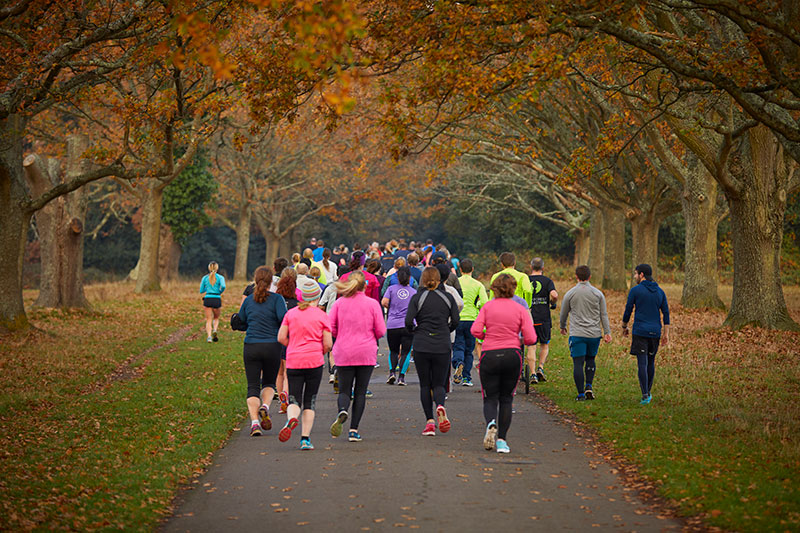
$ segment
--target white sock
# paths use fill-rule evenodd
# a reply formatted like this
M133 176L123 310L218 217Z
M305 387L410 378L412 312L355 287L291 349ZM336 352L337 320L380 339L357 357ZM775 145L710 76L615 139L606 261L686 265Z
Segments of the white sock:
M267 411L268 414L269 412L269 406L265 403L263 405L262 403L262 407Z
M251 420L251 426L259 425L260 427L260 423L257 419L255 420Z

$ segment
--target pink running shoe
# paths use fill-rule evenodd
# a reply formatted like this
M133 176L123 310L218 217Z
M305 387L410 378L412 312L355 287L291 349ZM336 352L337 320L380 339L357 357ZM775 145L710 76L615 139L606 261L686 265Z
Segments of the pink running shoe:
M451 423L447 417L445 408L441 404L437 408L437 414L439 431L442 433L447 433L451 427Z
M434 423L427 423L422 433L423 436L435 436L436 432L436 428Z
M280 430L279 435L279 440L282 442L286 442L291 438L292 430L297 427L298 423L298 418L292 418L287 421L285 426Z

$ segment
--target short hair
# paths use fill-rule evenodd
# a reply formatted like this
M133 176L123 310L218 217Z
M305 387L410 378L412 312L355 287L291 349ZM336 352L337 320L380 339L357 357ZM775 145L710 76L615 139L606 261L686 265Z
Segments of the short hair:
M324 241L321 239L320 239L316 241L317 247L324 247Z
M534 271L542 271L544 266L544 261L542 258L538 257L534 257L531 261L531 269Z
M501 264L505 267L510 267L516 265L516 260L515 255L511 252L502 252L499 257Z
M415 252L411 252L407 257L408 264L411 266L415 266L418 264L420 260L419 255Z
M406 266L401 266L397 272L397 279L399 284L406 287L409 283L411 277L410 268Z
M296 267L296 271L298 275L305 275L309 273L309 268L307 264L300 262Z
M474 270L474 266L472 260L468 258L464 258L460 263L460 268L463 273L470 273Z
M306 258L313 258L313 250L312 252L311 248L305 248L303 251L303 257Z
M652 279L652 267L648 264L640 264L635 267L635 271L639 273L644 275L647 280Z
M421 276L420 281L420 285L430 290L434 290L439 286L441 279L439 271L436 267L429 266L424 269Z
M577 278L581 281L585 281L589 279L591 274L590 269L588 265L581 265L576 268L576 274Z
M406 266L406 262L405 258L401 257L398 257L394 262L394 268L397 269L402 268L400 267Z
M490 288L496 297L501 298L509 298L513 297L516 290L517 284L516 280L509 274L503 273L496 277L492 283Z
M273 267L274 267L273 271L279 275L283 270L288 267L289 261L283 257L279 257L274 260Z
M445 282L449 277L451 272L450 270L450 266L448 263L441 262L433 264L439 271L442 282Z

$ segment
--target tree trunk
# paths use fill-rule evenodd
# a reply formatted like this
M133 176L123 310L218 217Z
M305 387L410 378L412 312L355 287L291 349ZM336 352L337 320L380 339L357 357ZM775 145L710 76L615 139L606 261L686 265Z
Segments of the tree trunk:
M251 214L249 204L245 198L239 212L239 217L236 230L236 247L235 264L234 279L238 281L242 281L247 279L248 269L248 260L251 220ZM271 263L266 264L271 265Z
M685 221L685 253L684 282L681 303L686 308L725 308L717 292L718 281L717 249L717 231L721 216L718 206L719 189L717 184L704 166L698 162L686 175L683 194L681 198L683 214Z
M161 290L160 284L158 263L159 259L159 241L161 225L161 219L163 192L163 188L159 185L154 187L147 192L142 206L143 212L139 262L137 266L138 270L136 280L135 293L139 294Z
M0 119L0 260L3 266L0 270L0 331L7 330L14 331L28 328L29 324L25 312L22 295L22 272L25 242L31 214L21 207L26 198L25 181L22 163L23 146L22 142L25 126L24 119L17 115L11 115L4 119Z
M161 280L177 280L179 276L179 264L182 253L181 247L175 240L172 232L169 226L162 224L159 239L159 275Z
M266 235L266 251L265 264L269 266L273 265L274 261L278 256L279 248L281 241L280 237L272 232L268 231ZM280 275L280 273L276 273L276 275Z
M83 231L87 207L86 191L83 187L59 197L49 203L35 214L40 239L42 272L39 296L35 305L44 307L79 308L88 308L89 304L83 289ZM67 141L67 164L62 177L60 166L56 160L50 159L46 163L35 155L28 156L23 163L33 196L40 196L53 187L82 173L86 168L80 157L89 145L84 136L70 136Z
M291 237L288 235L284 235L280 240L278 244L279 252L279 256L284 257L289 260L290 265L291 263L291 256L293 252L291 244Z
M658 246L658 232L660 224L655 214L655 209L631 218L632 232L632 262L634 266L644 263L651 265L654 277L656 274L657 268Z
M761 124L748 131L742 150L733 156L730 164L731 172L742 183L736 192L725 191L730 205L734 259L734 283L732 303L724 324L733 328L740 328L748 324L775 329L798 330L798 326L789 316L782 289L780 273L780 256L790 168L782 147L772 132Z
M579 229L574 232L575 240L575 250L573 263L575 267L580 265L587 264L590 252L590 235L588 230L584 229Z
M602 281L602 288L608 290L627 291L625 260L625 217L621 210L613 208L605 208L603 212L603 234L605 239L604 248L604 267Z
M603 213L600 208L594 208L591 216L588 258L588 264L596 280L602 280L604 273L604 249L605 243Z

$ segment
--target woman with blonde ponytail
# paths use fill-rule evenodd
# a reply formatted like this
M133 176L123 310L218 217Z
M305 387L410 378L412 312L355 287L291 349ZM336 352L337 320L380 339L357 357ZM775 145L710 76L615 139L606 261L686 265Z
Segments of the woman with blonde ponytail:
M282 321L287 311L285 299L280 295L268 291L274 274L266 265L256 268L253 292L244 299L239 311L239 317L246 325L246 335L244 340L243 353L244 366L247 382L247 396L246 401L251 420L251 436L260 436L263 430L271 430L272 424L269 414L269 407L276 390L276 381L282 360L283 348L277 338Z
M331 331L337 342L333 346L332 354L337 366L339 381L338 406L339 412L330 430L332 436L337 437L342 433L343 423L347 420L353 392L352 413L348 438L349 442L358 442L362 440L358 427L365 408L368 384L377 360L377 340L387 333L380 305L376 301L365 294L366 282L364 273L360 271L352 271L345 282L337 282L336 287L339 297L333 305L331 315Z
M209 274L203 277L201 282L200 291L203 295L203 303L206 322L207 342L217 342L218 338L217 331L219 322L221 307L221 296L226 287L224 277L218 273L219 266L217 262L211 261L208 266Z

